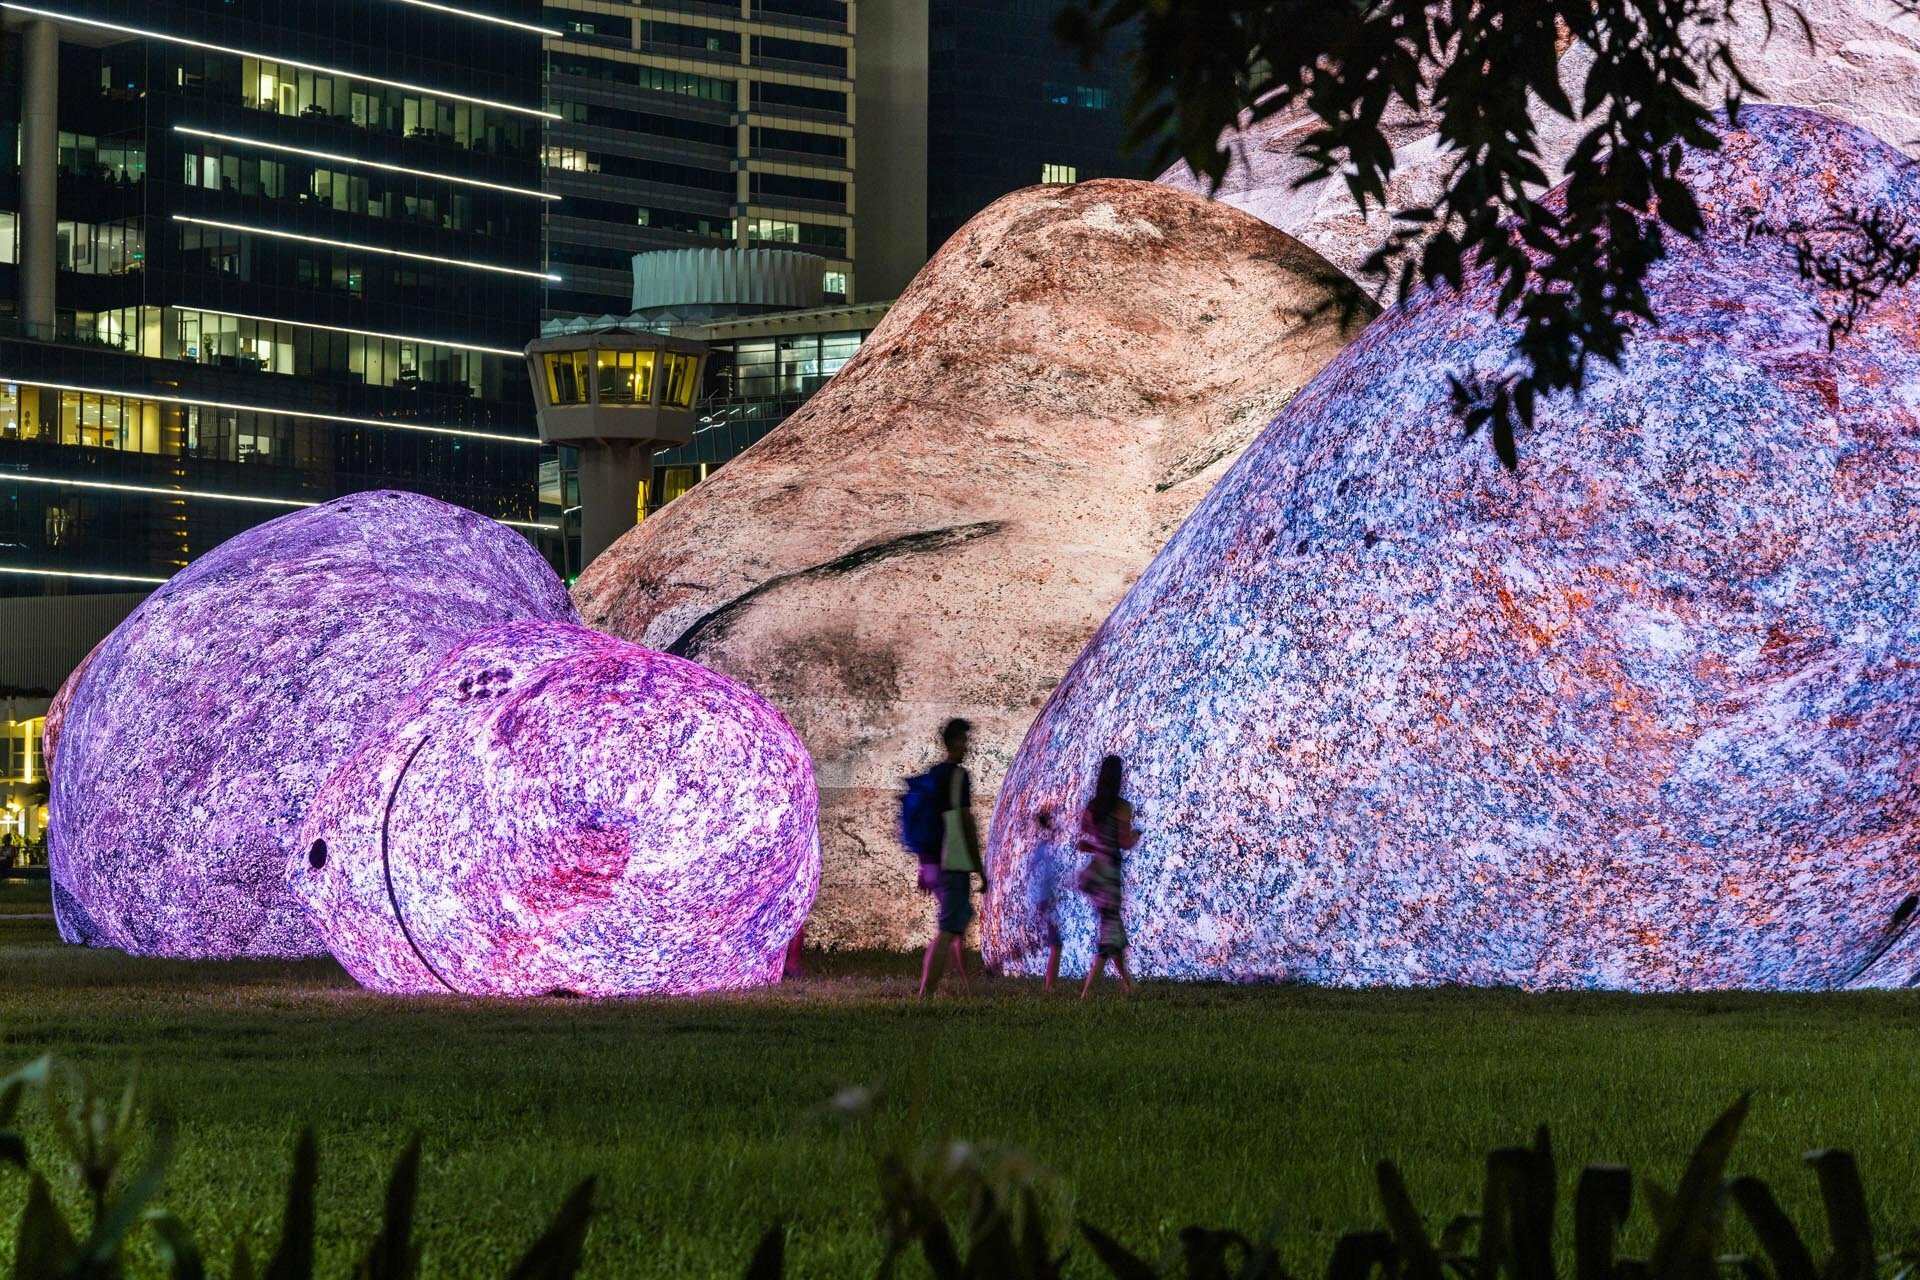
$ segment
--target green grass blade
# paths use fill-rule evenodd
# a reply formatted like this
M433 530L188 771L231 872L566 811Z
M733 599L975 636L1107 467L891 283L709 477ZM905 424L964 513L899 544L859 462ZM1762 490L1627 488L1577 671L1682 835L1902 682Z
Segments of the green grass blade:
M159 1241L157 1250L169 1280L205 1280L206 1273L202 1254L189 1229L179 1220L166 1212L157 1210L148 1212L145 1219L153 1228Z
M1869 1213L1857 1167L1850 1153L1840 1150L1823 1150L1809 1153L1806 1159L1814 1166L1820 1185L1827 1216L1833 1251L1825 1272L1827 1280L1873 1280L1877 1270Z
M1516 1182L1512 1218L1513 1273L1522 1280L1555 1280L1553 1241L1557 1203L1557 1172L1548 1130L1542 1125L1537 1131L1534 1147L1520 1155L1513 1173Z
M565 1199L547 1228L509 1274L509 1280L569 1280L579 1269L585 1238L591 1219L595 1178L589 1177L577 1185Z
M309 1128L301 1131L296 1140L293 1167L289 1182L280 1240L262 1275L264 1280L312 1280L316 1215L317 1151L313 1131Z
M31 1177L27 1202L22 1212L16 1239L13 1280L64 1280L75 1259L77 1248L73 1234L51 1199L44 1177L36 1173Z
M417 1257L410 1241L416 1202L422 1145L420 1137L416 1135L398 1158L387 1184L381 1230L367 1253L360 1272L368 1280L411 1280L417 1270Z
M1772 1268L1775 1280L1817 1280L1818 1274L1811 1254L1794 1224L1781 1208L1765 1183L1755 1177L1744 1176L1732 1180L1729 1189L1731 1198L1751 1226Z
M1617 1232L1624 1224L1631 1208L1632 1180L1630 1172L1622 1166L1590 1166L1582 1172L1575 1196L1575 1280L1614 1280L1614 1251Z
M765 1232L757 1244L743 1280L782 1280L785 1274L784 1259L785 1225L777 1222Z
M1385 1231L1348 1232L1337 1241L1327 1267L1326 1280L1364 1280L1377 1269L1391 1275L1395 1254L1392 1237Z
M1112 1280L1156 1280L1156 1272L1154 1267L1127 1249L1101 1230L1083 1221L1079 1225L1080 1232Z
M103 1274L109 1269L109 1263L117 1257L124 1238L144 1212L147 1203L159 1189L172 1155L173 1136L171 1126L164 1126L156 1133L151 1153L139 1171L124 1185L104 1216L95 1225L80 1253L81 1264Z
M1662 1228L1649 1264L1656 1280L1687 1280L1712 1274L1720 1238L1725 1197L1724 1170L1750 1102L1750 1095L1742 1095L1706 1132L1690 1158L1672 1202L1670 1219Z
M1423 1220L1414 1205L1398 1170L1390 1161L1381 1161L1376 1168L1376 1184L1392 1239L1399 1252L1403 1272L1411 1280L1444 1280L1440 1256L1427 1233Z

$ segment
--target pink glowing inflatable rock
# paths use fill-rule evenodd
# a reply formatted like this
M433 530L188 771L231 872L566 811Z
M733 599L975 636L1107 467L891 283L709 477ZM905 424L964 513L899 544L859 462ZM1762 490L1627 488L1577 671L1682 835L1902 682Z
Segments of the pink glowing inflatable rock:
M384 992L530 996L561 992L595 997L699 993L777 982L785 946L805 920L820 878L816 800L810 758L789 724L754 692L698 665L575 626L514 622L482 633L447 657L410 700L329 779L306 816L286 877L334 954L359 982Z
M1514 328L1496 321L1485 281L1388 312L1322 372L1251 446L1144 574L1060 684L1010 767L992 830L984 945L1012 970L1034 972L1046 958L1041 901L1064 903L1067 954L1084 963L1093 925L1073 882L1082 859L1057 834L1085 800L1103 753L1125 757L1144 837L1127 865L1125 915L1139 969L1149 974L1353 985L1459 983L1532 987L1813 989L1908 981L1920 968L1911 896L1920 892L1920 487L1920 285L1891 288L1832 349L1817 313L1836 301L1801 275L1792 245L1755 225L1823 227L1836 207L1920 208L1920 170L1870 136L1810 111L1751 106L1715 154L1689 156L1683 171L1707 218L1701 242L1677 240L1648 283L1659 322L1631 338L1619 368L1597 366L1583 397L1545 400L1512 475L1451 416L1446 375L1506 369ZM1816 252L1845 254L1859 245L1839 231L1814 234Z
M520 534L475 513L415 494L368 491L275 519L215 547L160 588L99 646L66 690L51 772L49 851L58 924L66 940L150 955L202 957L311 955L324 951L283 877L301 817L323 779L451 649L476 630L515 618L573 619L564 586Z
M580 576L574 595L589 625L692 659L745 682L787 714L811 750L820 781L824 876L808 938L833 946L903 948L925 940L933 915L896 833L901 780L937 759L939 725L956 714L973 721L974 806L984 829L1001 773L1046 694L1141 569L1247 442L1359 329L1375 310L1315 253L1241 212L1148 182L1103 180L1015 191L979 213L939 251L848 365L770 436L613 544Z

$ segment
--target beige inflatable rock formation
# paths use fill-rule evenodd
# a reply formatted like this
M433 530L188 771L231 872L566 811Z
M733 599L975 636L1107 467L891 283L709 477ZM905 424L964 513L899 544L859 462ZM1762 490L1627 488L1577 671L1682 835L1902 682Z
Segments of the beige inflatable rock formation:
M1373 308L1314 252L1240 211L1153 183L1111 180L1014 192L976 217L936 255L854 359L783 427L617 542L580 577L574 597L588 624L690 658L747 683L789 717L812 753L820 786L824 874L808 936L829 946L906 946L923 938L932 914L894 830L901 779L934 761L938 726L955 714L974 721L976 809L984 833L1002 773L1046 695L1135 577L1256 432L1355 334Z
M1770 35L1758 0L1741 0L1731 42L1740 67L1761 91L1754 100L1809 108L1856 125L1910 155L1920 155L1920 15L1899 0L1796 0L1812 33L1812 42L1784 6L1775 5L1775 26ZM1431 122L1404 108L1389 114L1383 128L1397 160L1385 210L1375 207L1363 218L1341 179L1296 185L1309 169L1295 149L1318 121L1297 106L1259 122L1229 141L1237 154L1216 197L1290 233L1358 280L1363 262L1384 243L1393 223L1389 210L1428 206L1438 199L1452 156L1441 151ZM1536 105L1543 167L1556 182L1583 131L1580 126ZM1205 195L1208 184L1179 162L1159 177L1162 183ZM1573 87L1583 81L1591 55L1574 48L1562 65L1562 83ZM1367 289L1378 292L1383 282L1365 277Z

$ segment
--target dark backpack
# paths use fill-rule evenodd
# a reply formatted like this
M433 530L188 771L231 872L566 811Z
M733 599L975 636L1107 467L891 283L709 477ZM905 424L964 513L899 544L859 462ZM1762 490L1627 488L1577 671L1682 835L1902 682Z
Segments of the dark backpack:
M936 863L940 860L944 829L939 793L943 770L937 766L923 773L905 779L905 789L899 799L899 832L902 843L916 854L921 863Z

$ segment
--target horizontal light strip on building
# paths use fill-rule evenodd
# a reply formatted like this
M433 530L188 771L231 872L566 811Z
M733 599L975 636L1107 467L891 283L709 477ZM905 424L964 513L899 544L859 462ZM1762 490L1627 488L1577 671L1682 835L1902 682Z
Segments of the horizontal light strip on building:
M224 134L177 124L173 131L182 134L352 166L358 166L433 180L437 180L545 200L558 201L561 197L536 190L443 173L423 170L377 161L292 146L249 137Z
M441 339L384 333L334 325L329 325L241 313L186 303L167 304L174 309L249 320L261 323L277 324L350 334L417 345L438 347L511 357L518 359L524 357L524 351L520 350L496 348Z
M62 578L142 583L161 585L166 583L168 579L117 574L50 570L0 565L0 574Z
M541 109L472 96L274 55L219 45L171 34L83 17L68 13L0 0L0 9L121 33L238 57L274 62L324 75L335 76L438 98L445 98L539 118L558 120L562 118L559 114Z
M232 403L179 396L148 390L112 389L50 382L31 377L0 373L0 384L24 386L37 389L126 398L195 407L221 409L322 421L351 425L537 446L540 442L537 437L511 436L443 426L428 426L392 420L362 418L281 407Z
M0 471L0 487L10 483L38 484L52 487L88 489L176 498L301 508L319 506L320 502L218 492L30 475ZM514 527L551 531L557 529L558 525L536 522L495 519L497 523Z
M561 276L538 271L443 257L415 252L336 240L328 238L178 214L173 214L172 221L207 226L243 233L316 244L331 247L490 272L561 283Z
M548 28L444 4L436 3L432 0L401 0L402 3L512 28L547 37L559 37L566 34L558 29Z

